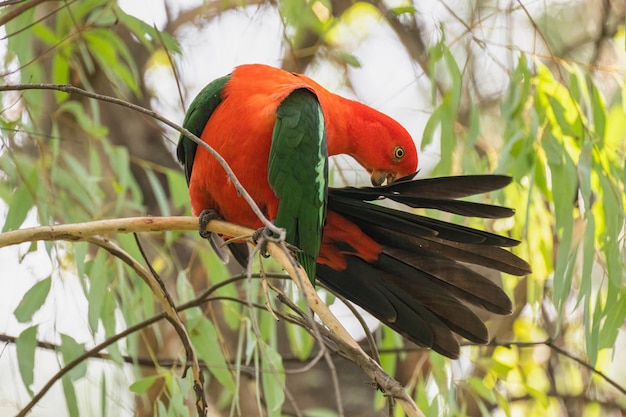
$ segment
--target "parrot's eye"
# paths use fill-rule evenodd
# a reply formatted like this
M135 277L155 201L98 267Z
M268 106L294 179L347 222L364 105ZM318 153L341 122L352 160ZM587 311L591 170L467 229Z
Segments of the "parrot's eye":
M405 153L404 149L400 146L396 146L394 149L394 155L395 159L399 160L403 158L405 154Z

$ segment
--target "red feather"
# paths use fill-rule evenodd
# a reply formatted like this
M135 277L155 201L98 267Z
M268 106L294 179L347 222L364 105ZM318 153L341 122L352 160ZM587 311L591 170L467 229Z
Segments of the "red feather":
M306 76L287 72L276 68L257 64L237 66L223 90L223 100L211 116L200 138L211 146L227 161L244 187L269 219L275 218L278 207L278 201L267 181L267 169L272 133L276 119L275 112L280 103L295 89L306 88L317 94L325 119L329 155L346 154L351 155L367 169L394 169L400 178L417 170L417 153L413 140L405 129L391 118L358 102L346 99L330 92ZM196 153L189 188L193 212L197 215L204 209L214 209L228 221L252 228L260 228L262 224L245 202L240 198L223 169L208 152L199 147ZM319 261L337 269L345 264L342 253L333 245L339 234L344 239L353 239L361 233L357 226L335 214L328 217ZM394 166L385 155L392 155L394 143L402 143L407 153L402 162ZM380 247L371 239L362 241L363 248L358 251L367 254L365 260L371 260L375 251L380 252ZM344 229L352 232L339 232Z

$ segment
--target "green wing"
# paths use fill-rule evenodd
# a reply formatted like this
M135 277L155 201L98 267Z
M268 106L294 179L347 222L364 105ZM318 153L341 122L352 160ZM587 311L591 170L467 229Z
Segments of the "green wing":
M200 91L189 107L182 126L199 137L200 137L210 117L222 100L221 92L224 86L230 79L231 75L227 75L213 81ZM181 133L177 148L177 156L179 161L184 167L188 186L190 181L196 149L198 145Z
M328 154L323 114L317 97L307 89L299 89L292 92L280 105L277 110L277 120L274 128L268 164L268 181L280 201L275 224L286 229L286 241L300 248L301 252L296 253L296 258L304 268L313 283L315 279L316 261L319 252L326 213L328 183Z

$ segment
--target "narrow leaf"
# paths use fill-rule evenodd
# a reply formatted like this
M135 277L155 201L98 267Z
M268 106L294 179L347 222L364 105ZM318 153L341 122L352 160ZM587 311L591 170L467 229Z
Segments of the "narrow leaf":
M79 417L80 413L79 413L76 394L75 389L70 376L65 374L61 379L67 408L70 417Z
M265 345L263 351L263 366L261 380L268 417L281 417L281 409L285 399L284 391L285 377L281 356L275 350Z
M38 170L34 168L30 171L25 184L21 184L14 193L9 205L9 209L5 221L2 232L18 229L24 221L29 211L34 206L34 197L38 182Z
M211 374L228 390L232 393L235 391L235 384L232 376L220 347L218 334L214 326L206 317L199 316L189 322L189 331L190 337L200 359L204 360Z
M34 395L31 386L34 381L35 359L35 352L37 345L37 324L24 330L18 337L15 342L19 369L24 385L31 397Z
M61 333L61 344L60 349L63 359L63 363L66 365L85 352L84 345L77 343L73 337ZM68 374L71 380L74 381L83 377L86 375L87 366L86 362L82 362L82 363L74 367Z
M129 390L139 395L145 394L161 376L159 375L154 375L137 380L130 385Z
M14 315L19 322L22 323L30 322L35 312L39 310L44 303L49 293L51 286L51 277L48 277L38 282L26 292L22 299L14 311Z
M596 84L591 83L592 97L592 108L594 123L594 129L597 135L599 142L600 148L604 143L607 120L605 103L601 94L595 85Z

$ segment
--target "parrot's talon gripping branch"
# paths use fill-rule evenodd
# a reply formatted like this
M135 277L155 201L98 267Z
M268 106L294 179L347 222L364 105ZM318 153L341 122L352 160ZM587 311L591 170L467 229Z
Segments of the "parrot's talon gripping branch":
M200 214L198 218L198 223L199 233L202 238L206 239L210 239L212 232L207 231L207 227L208 223L212 220L222 220L222 217L215 210L211 209L204 209Z
M265 226L256 230L252 235L252 240L259 248L259 252L261 256L265 258L269 258L270 256L267 250L267 245L269 241L273 241L277 240L273 238L273 232Z

